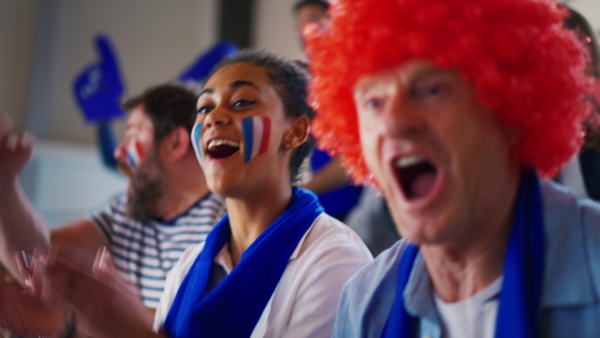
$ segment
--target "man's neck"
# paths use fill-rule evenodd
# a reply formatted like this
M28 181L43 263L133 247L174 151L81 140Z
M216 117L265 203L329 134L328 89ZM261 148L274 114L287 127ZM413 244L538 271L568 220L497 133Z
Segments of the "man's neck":
M189 173L179 173L171 175L171 179L165 184L163 195L157 200L154 207L158 218L167 221L174 219L188 210L204 196L209 192L204 176L200 168L194 168L193 172Z
M421 250L437 296L446 302L457 302L470 297L482 290L502 275L504 260L508 238L508 234L499 234L493 242L487 241L481 241L477 247L471 246L467 248L453 248L437 245L422 245Z
M257 237L281 215L286 209L291 199L292 194L292 190L289 184L268 188L266 186L260 194L255 194L246 198L228 198L226 200L232 234L229 243L229 251L231 255L233 266L237 265L241 258L242 253L255 241Z
M446 302L456 302L470 297L482 290L502 275L506 251L511 230L514 204L517 198L519 180L518 175L507 183L507 189L491 203L487 205L485 212L480 212L475 218L470 220L471 224L467 233L444 243L422 244L420 248L433 284L437 296Z

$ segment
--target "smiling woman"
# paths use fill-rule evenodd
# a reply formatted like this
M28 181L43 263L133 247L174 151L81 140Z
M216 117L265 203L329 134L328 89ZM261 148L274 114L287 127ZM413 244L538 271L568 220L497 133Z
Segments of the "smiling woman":
M156 314L155 329L161 327L171 337L206 336L247 337L330 337L342 285L361 267L371 260L370 254L359 238L346 226L324 213L314 194L292 185L300 174L300 165L309 154L313 142L309 135L309 126L314 112L306 103L306 72L294 64L264 52L246 51L219 65L208 80L198 100L196 125L192 132L192 141L210 189L226 199L228 214L213 230L205 243L187 251L169 276L166 290Z

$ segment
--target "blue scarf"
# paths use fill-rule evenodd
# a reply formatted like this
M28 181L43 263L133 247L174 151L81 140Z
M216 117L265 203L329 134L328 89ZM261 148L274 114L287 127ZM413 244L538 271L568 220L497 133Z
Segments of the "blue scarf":
M539 321L543 276L544 254L544 234L541 196L538 179L534 172L526 172L522 175L513 217L512 226L504 262L502 288L500 292L498 310L495 329L495 337L527 338L539 337ZM407 312L404 306L403 292L408 282L414 263L419 251L417 246L409 244L399 264L396 294L393 306L383 331L382 337L412 337L415 331L413 326L419 322Z
M243 254L239 263L216 287L206 294L206 288L210 277L214 259L230 239L231 231L227 214L208 235L204 247L181 284L164 324L163 329L172 337L249 337L280 280L286 268L290 257L295 250L300 240L323 210L314 194L304 189L294 188L292 198L288 207L250 246Z

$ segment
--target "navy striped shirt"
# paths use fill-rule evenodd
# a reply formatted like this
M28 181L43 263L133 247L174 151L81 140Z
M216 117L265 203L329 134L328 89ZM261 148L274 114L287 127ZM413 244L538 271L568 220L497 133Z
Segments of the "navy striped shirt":
M210 192L185 212L176 218L167 222L156 220L141 223L128 218L125 213L127 199L125 195L119 196L112 201L107 208L91 216L92 220L98 225L110 244L114 262L135 289L139 290L141 298L147 307L156 308L163 291L167 274L178 260L183 251L193 245L203 242L214 225L226 212L224 200Z

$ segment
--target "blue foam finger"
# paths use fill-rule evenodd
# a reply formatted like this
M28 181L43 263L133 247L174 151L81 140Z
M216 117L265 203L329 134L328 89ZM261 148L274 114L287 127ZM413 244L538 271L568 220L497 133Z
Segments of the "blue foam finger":
M108 91L112 92L120 98L123 93L125 88L121 78L121 74L120 69L116 55L107 36L103 35L98 35L95 40L97 51L100 57L100 63L106 78L107 83L109 84Z
M203 81L208 75L211 69L218 63L226 57L235 54L238 50L237 46L227 41L221 41L208 50L201 54L192 65L179 75L177 79L180 82L189 82L187 81L199 82Z
M122 117L125 115L120 105L119 101L125 89L121 77L117 57L107 36L100 35L95 38L96 47L100 60L86 67L76 78L73 83L74 96L78 105L82 111L86 122L94 124L105 123L113 119Z

